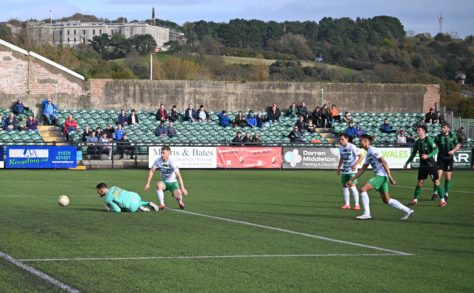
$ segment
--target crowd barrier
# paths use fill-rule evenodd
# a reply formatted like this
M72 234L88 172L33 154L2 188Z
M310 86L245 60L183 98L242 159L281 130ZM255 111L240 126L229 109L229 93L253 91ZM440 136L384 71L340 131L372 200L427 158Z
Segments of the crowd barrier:
M315 170L322 169L333 170L337 168L339 160L339 149L335 147L289 146L228 146L178 145L171 147L173 160L181 169L304 169ZM16 169L14 168L43 169L73 168L87 161L90 167L97 164L110 162L109 168L120 167L116 152L111 160L94 160L88 159L88 155L84 153L84 146L56 146L52 145L44 146L25 145L21 146L0 146L0 168ZM125 167L150 167L161 154L161 146L154 144L133 144L135 151L134 164L130 164ZM402 169L411 153L411 149L407 147L378 147L379 151L388 163L391 169ZM454 155L454 169L472 169L473 151L463 148ZM419 158L417 155L409 168L419 168ZM365 150L360 151L365 158ZM138 159L144 164L136 164Z

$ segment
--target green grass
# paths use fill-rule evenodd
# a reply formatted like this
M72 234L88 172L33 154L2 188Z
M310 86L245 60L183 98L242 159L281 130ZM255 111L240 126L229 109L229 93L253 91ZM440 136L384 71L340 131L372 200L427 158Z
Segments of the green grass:
M315 254L326 255L318 257L287 257L212 259L164 259L24 262L84 292L345 292L349 291L394 292L469 292L473 289L474 225L472 172L456 172L448 206L442 209L428 199L432 184L428 183L414 217L405 222L400 220L401 212L383 204L375 193L370 193L373 219L364 223L353 219L360 212L339 210L342 198L338 178L332 171L182 171L190 195L186 199L186 211L238 220L405 252L413 256L356 256L356 254L379 254L383 251L339 243L171 211L155 213L130 213L114 214L103 211L103 201L96 195L94 186L99 181L140 192L146 200L155 200L154 191L142 192L147 173L143 170L108 170L104 171L1 171L0 198L2 210L0 214L0 251L19 259L69 258L212 256L237 255ZM0 259L0 292L54 291L50 285ZM399 185L391 188L392 196L406 203L411 197L416 177L415 172L394 172ZM71 205L66 208L57 207L56 200L61 193L71 197ZM174 208L178 205L166 194L168 208ZM335 254L349 254L353 256L329 256Z

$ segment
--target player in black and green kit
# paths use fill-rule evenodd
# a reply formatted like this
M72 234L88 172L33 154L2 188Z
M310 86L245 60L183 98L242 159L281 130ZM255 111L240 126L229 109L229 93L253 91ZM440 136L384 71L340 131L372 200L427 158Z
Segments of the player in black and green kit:
M454 159L454 153L460 149L461 145L458 141L457 136L450 131L450 125L447 123L443 123L441 127L441 133L435 137L434 141L437 146L439 150L437 161L438 171L438 175L440 179L445 171L445 194L444 198L446 202L448 199L448 194L451 187L451 182ZM438 196L438 192L437 188L434 188L433 195L431 200L435 200Z
M425 180L429 175L440 195L440 207L444 207L446 204L444 197L444 190L440 183L437 166L434 157L438 152L438 149L434 141L426 136L427 129L425 125L417 126L418 139L413 143L411 155L405 164L404 169L407 169L408 165L415 157L418 151L420 155L420 163L418 173L418 183L415 189L414 198L407 204L411 206L418 204L417 203L418 198L421 193L421 189Z

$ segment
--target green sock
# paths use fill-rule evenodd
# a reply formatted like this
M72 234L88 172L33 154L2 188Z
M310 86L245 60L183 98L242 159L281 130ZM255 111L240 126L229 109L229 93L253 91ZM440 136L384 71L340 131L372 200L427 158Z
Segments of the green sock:
M451 187L451 181L449 180L445 180L445 194L448 194Z
M417 199L418 199L418 198L421 193L421 187L417 185L415 189L414 198Z
M444 196L445 194L444 189L440 183L438 187L439 195L441 199L445 197Z
M438 194L438 190L437 186L434 185L433 188L433 194Z

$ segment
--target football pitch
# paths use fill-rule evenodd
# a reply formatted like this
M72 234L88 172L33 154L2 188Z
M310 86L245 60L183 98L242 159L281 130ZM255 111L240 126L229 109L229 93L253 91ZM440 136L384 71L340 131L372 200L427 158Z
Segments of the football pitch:
M101 181L140 193L144 200L156 201L154 190L143 192L148 170L60 171L10 171L2 170L0 181L0 292L59 292L63 290L87 292L381 292L473 292L474 281L474 172L455 172L448 206L440 208L431 200L432 182L427 183L413 217L406 221L399 220L403 213L384 204L375 192L370 193L373 220L359 221L354 219L361 211L341 210L342 198L339 179L333 171L220 171L182 170L189 196L185 198L186 209L182 211L167 192L165 198L168 209L162 212L116 214L105 212L102 199L96 194L95 185ZM390 190L393 197L405 203L411 199L417 175L414 171L395 171L396 184ZM70 196L71 204L65 208L57 206L57 197L62 194ZM360 181L365 182L373 173L368 171Z

